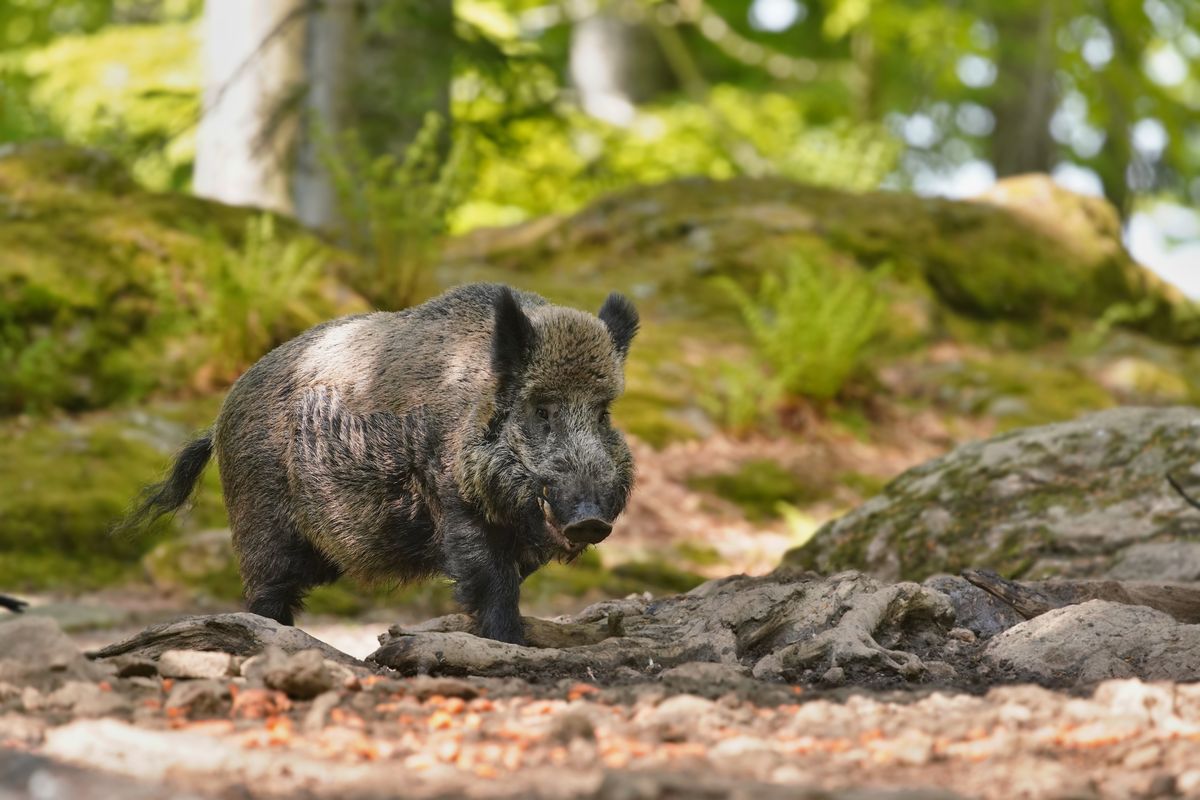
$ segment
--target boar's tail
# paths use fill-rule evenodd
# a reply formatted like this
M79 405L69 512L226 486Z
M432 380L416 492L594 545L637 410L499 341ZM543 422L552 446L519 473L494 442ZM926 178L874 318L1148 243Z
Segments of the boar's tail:
M115 527L114 534L138 530L164 515L173 513L186 503L212 454L213 448L213 437L211 431L190 442L179 452L169 474L163 481L144 487L135 507L124 520Z

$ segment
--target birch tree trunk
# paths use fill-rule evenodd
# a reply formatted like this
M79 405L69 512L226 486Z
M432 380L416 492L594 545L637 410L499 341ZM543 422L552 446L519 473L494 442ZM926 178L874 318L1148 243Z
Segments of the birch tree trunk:
M197 194L231 204L252 205L291 214L311 228L333 230L340 224L335 190L325 164L329 149L346 130L355 129L369 152L402 155L431 110L448 121L453 45L453 0L206 0L203 27L204 113L198 132L194 187Z
M305 87L306 0L207 0L204 10L202 56L205 85L202 118L198 129L194 187L196 194L231 204L252 205L287 213L293 212L289 164L296 144L300 118L287 112Z

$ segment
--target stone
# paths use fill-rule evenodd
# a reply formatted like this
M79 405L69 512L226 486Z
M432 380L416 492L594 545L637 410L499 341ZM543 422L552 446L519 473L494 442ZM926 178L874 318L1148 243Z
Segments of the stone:
M115 670L115 676L119 678L150 678L158 675L158 663L152 659L134 655L124 655L108 660Z
M1123 551L1108 572L1108 577L1119 580L1152 580L1158 582L1191 582L1200 580L1200 542L1176 541L1172 542L1150 542L1132 545Z
M158 673L165 678L190 679L223 679L237 674L237 663L230 653L195 650L169 650L159 655L157 667Z
M826 573L857 568L883 580L922 580L936 573L957 573L965 568L992 569L1003 575L1019 572L1026 579L1049 577L1100 577L1114 567L1131 576L1137 563L1162 562L1179 551L1146 550L1151 541L1200 539L1200 514L1183 502L1164 479L1171 472L1186 486L1200 485L1200 410L1189 407L1148 408L1120 407L1061 423L1012 431L985 441L962 445L944 456L912 468L888 484L883 493L821 528L809 543L786 554L783 565Z
M334 688L336 683L333 673L327 666L322 653L316 649L303 651L277 660L264 668L263 681L266 686L283 692L293 699L308 700Z
M227 702L230 697L230 691L227 684L212 679L199 679L188 681L183 681L172 687L164 706L169 711L173 709L193 717L211 717L224 716L228 710Z
M1165 613L1145 607L1094 600L1056 609L1017 625L993 638L985 650L986 658L1000 667L1047 680L1085 686L1109 679L1138 677L1143 680L1194 681L1200 679L1200 626L1181 623Z
M7 713L0 716L0 745L7 747L14 745L34 745L41 742L47 728L47 723L39 717L16 713Z
M82 653L64 633L56 622L50 618L26 615L0 622L0 680L17 685L57 686L68 680L98 680L104 678L104 673L85 659Z

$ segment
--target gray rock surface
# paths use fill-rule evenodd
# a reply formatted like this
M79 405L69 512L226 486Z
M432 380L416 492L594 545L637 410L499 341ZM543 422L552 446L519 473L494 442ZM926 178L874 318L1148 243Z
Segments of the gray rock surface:
M1108 573L1109 577L1121 580L1147 580L1188 582L1200 580L1200 542L1182 541L1152 542L1132 545L1124 550Z
M167 650L158 657L158 672L162 677L188 679L221 679L237 674L237 659L229 653L222 652L193 650Z
M1058 684L1076 683L1084 686L1108 679L1137 677L1146 680L1200 681L1200 625L1180 623L1166 613L1145 607L1093 600L1085 603L1059 608L1017 625L993 638L985 649L985 656L999 667L1040 677Z
M76 646L63 632L55 621L49 617L21 616L0 622L0 681L23 685L33 685L43 688L59 686L69 680L100 680L106 673L87 661Z
M809 544L788 554L784 563L825 573L858 568L884 580L920 580L939 572L955 574L965 568L989 568L1006 575L1030 578L1103 576L1119 562L1124 577L1163 578L1141 573L1168 558L1167 551L1131 550L1152 543L1200 538L1200 513L1186 505L1164 480L1169 471L1187 485L1200 485L1200 409L1189 407L1157 408L1124 407L1092 414L1074 421L1014 431L986 441L964 445L942 457L908 470L862 506L823 527ZM1191 571L1198 562L1193 558L1184 571Z

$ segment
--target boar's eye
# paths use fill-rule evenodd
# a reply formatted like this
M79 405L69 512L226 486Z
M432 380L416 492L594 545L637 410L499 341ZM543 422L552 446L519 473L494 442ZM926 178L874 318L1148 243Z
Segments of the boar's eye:
M545 407L536 407L536 414L538 418L545 421L549 421L551 415L549 409Z

